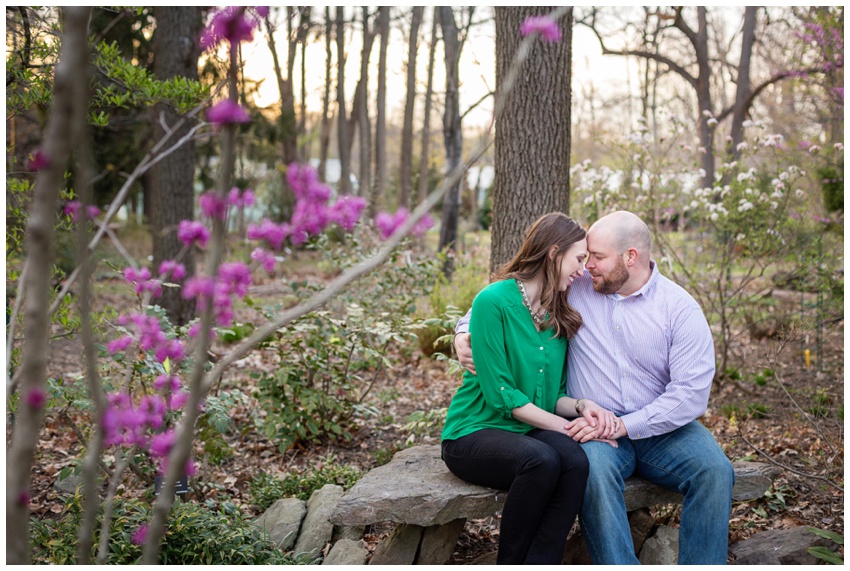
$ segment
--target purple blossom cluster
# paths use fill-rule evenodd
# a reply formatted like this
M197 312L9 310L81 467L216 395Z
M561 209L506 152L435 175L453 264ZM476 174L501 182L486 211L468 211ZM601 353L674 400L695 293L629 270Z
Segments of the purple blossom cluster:
M394 215L386 212L379 212L375 219L375 223L381 235L384 239L388 238L402 225L406 222L409 217L409 212L405 207L400 207ZM412 234L419 237L423 236L426 231L434 225L434 221L430 215L426 213L413 227L411 231Z
M330 201L332 194L331 189L319 180L318 174L311 166L294 163L287 168L287 181L296 198L296 202L291 220L280 224L264 219L259 225L250 224L247 231L247 236L250 240L263 241L267 247L275 251L280 250L287 239L294 245L301 245L311 236L319 235L332 223L348 231L352 230L366 205L365 198L352 196L342 196L332 203ZM262 265L270 274L273 270L275 263L275 255L260 246L252 252L251 257Z
M75 223L80 221L80 217L83 205L80 201L75 200L71 200L64 207L63 212L66 216L70 216ZM97 206L90 205L85 208L85 214L87 219L93 219L100 215L101 211Z
M210 23L203 31L200 40L201 47L206 50L213 49L226 39L231 44L253 40L253 30L260 22L249 13L245 7L232 6L222 9L214 14ZM257 6L254 11L258 17L267 17L270 9L266 6Z
M222 263L219 269L217 279L201 276L191 278L184 284L182 296L186 299L194 299L199 310L204 311L212 304L216 324L220 326L228 326L233 320L233 304L234 298L244 298L252 281L250 269L244 263L238 262ZM196 335L199 329L195 328L190 331L190 335Z
M546 41L552 43L560 42L562 38L561 31L556 21L547 16L529 16L523 23L520 29L520 34L524 37L533 34L538 34Z
M135 313L128 316L118 316L117 324L128 329L130 333L111 341L107 345L107 351L113 355L120 352L125 352L131 345L138 343L140 351L153 352L159 362L171 361L177 363L185 359L184 344L178 339L168 339L161 327L157 317Z

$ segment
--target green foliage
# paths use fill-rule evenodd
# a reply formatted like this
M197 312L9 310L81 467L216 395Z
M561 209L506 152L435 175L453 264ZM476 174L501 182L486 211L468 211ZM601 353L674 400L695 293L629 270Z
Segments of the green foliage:
M487 283L488 269L483 265L487 262L477 249L472 249L455 259L455 268L450 282L441 272L436 278L432 291L428 298L428 308L420 308L418 314L429 316L416 322L414 330L419 340L419 348L427 357L436 353L449 357L452 353L451 344L456 323L469 309L475 296Z
M307 501L315 491L320 489L327 484L339 485L346 490L351 488L363 475L353 467L338 464L330 454L319 467L313 467L305 473L289 473L282 479L261 471L251 483L249 489L249 501L261 511L265 511L277 500L288 497L294 497Z
M844 561L843 556L826 547L816 546L807 548L807 552L819 559L824 561L829 564L838 565L843 565ZM811 527L807 527L806 531L816 536L830 540L840 547L844 544L844 537L832 531Z
M209 396L205 399L203 412L199 417L196 424L197 435L198 439L204 446L204 458L216 464L220 463L233 455L233 451L223 436L233 429L233 420L230 415L230 411L235 407L247 404L248 397L237 389L230 391L223 391L217 396Z
M447 408L443 407L426 411L418 410L410 414L402 427L402 431L408 434L405 443L406 447L413 446L417 441L421 441L426 438L438 438L444 425L447 412Z
M160 556L163 565L192 565L289 564L295 562L293 557L282 554L247 517L231 504L225 503L218 509L193 503L185 503L177 499L170 513ZM70 499L59 519L32 520L31 531L35 562L51 564L71 564L75 563L76 534L81 518L81 495ZM150 518L150 507L139 500L123 500L119 498L115 501L110 529L108 564L127 565L137 563L141 556L141 546L134 543L133 536ZM102 514L98 514L93 553L94 557L98 545Z
M823 197L824 206L827 212L835 212L844 209L844 192L843 163L838 166L825 166L818 169L817 172L821 180L821 190Z
M769 513L780 513L788 510L786 498L792 498L796 495L794 491L786 486L778 486L774 485L764 493L763 497L759 501L757 506L752 510L759 516L766 519L769 517Z
M770 412L770 407L761 403L749 403L745 401L741 404L723 404L720 408L720 413L727 418L732 419L755 419L766 418Z
M280 361L276 371L258 374L257 395L266 416L255 420L261 430L284 450L296 444L318 443L326 440L351 439L350 430L358 417L375 414L376 410L361 403L383 370L393 368L388 356L389 345L405 343L410 334L395 327L389 314L384 313L376 315L355 304L350 304L339 319L327 311L315 312L278 330L278 339L271 344L277 351Z
M769 336L780 335L792 321L795 308L767 299L767 279L780 272L815 278L814 289L826 297L816 319L821 323L835 312L837 292L828 282L839 278L832 269L843 266L843 244L839 237L827 237L827 226L820 219L819 201L812 200L822 180L814 175L818 158L811 154L803 164L782 136L765 133L763 125L745 122L745 141L739 146L740 160L719 164L710 187L702 187L705 174L695 167L701 163L698 151L691 154L689 138L693 126L674 117L663 125L661 133L650 133L642 124L623 146L616 170L582 163L571 169L575 213L589 222L612 210L629 209L644 218L653 233L653 256L662 272L687 289L701 305L714 331L719 373L725 370L735 356L731 350L741 333Z

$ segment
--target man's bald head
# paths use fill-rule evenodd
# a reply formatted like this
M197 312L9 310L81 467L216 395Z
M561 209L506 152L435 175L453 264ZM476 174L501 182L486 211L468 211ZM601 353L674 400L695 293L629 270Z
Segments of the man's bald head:
M650 257L651 245L651 234L646 224L636 215L627 211L616 211L601 218L590 227L587 237L589 248L593 248L594 241L598 241L616 249L617 254L621 254L633 247L639 254L639 259L648 266Z

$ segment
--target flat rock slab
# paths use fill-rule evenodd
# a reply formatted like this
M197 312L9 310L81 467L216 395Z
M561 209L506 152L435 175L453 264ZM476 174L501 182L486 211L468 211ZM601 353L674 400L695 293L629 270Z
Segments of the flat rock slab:
M307 511L305 502L296 498L287 498L278 500L263 513L260 517L255 520L254 524L268 534L268 538L283 551L288 551L294 546L301 524Z
M747 564L753 561L760 561L777 559L784 565L813 565L817 563L817 559L807 551L808 548L818 546L829 547L832 541L810 533L805 526L788 529L775 529L758 533L747 539L731 545L729 550L739 564Z
M332 484L325 484L321 489L314 491L307 503L307 512L304 518L294 549L295 553L313 553L318 557L332 538L334 527L328 520L329 515L343 493L343 487Z
M469 484L451 474L440 457L440 445L429 445L409 448L398 452L388 464L371 470L338 501L330 519L336 525L366 525L386 521L423 526L441 525L460 518L479 518L491 516L501 510L505 497L504 491ZM732 498L736 501L744 501L761 497L780 470L767 464L744 462L733 464L737 476ZM626 503L629 511L666 503L681 503L682 495L634 477L626 482Z

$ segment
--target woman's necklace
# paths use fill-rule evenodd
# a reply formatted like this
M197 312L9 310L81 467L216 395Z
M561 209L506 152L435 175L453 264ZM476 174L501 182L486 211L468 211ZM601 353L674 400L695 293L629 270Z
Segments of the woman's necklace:
M522 300L524 304L530 313L533 319L534 323L538 326L542 326L545 320L545 315L541 316L540 314L533 311L532 306L527 294L524 284L521 280L516 280L521 294Z

